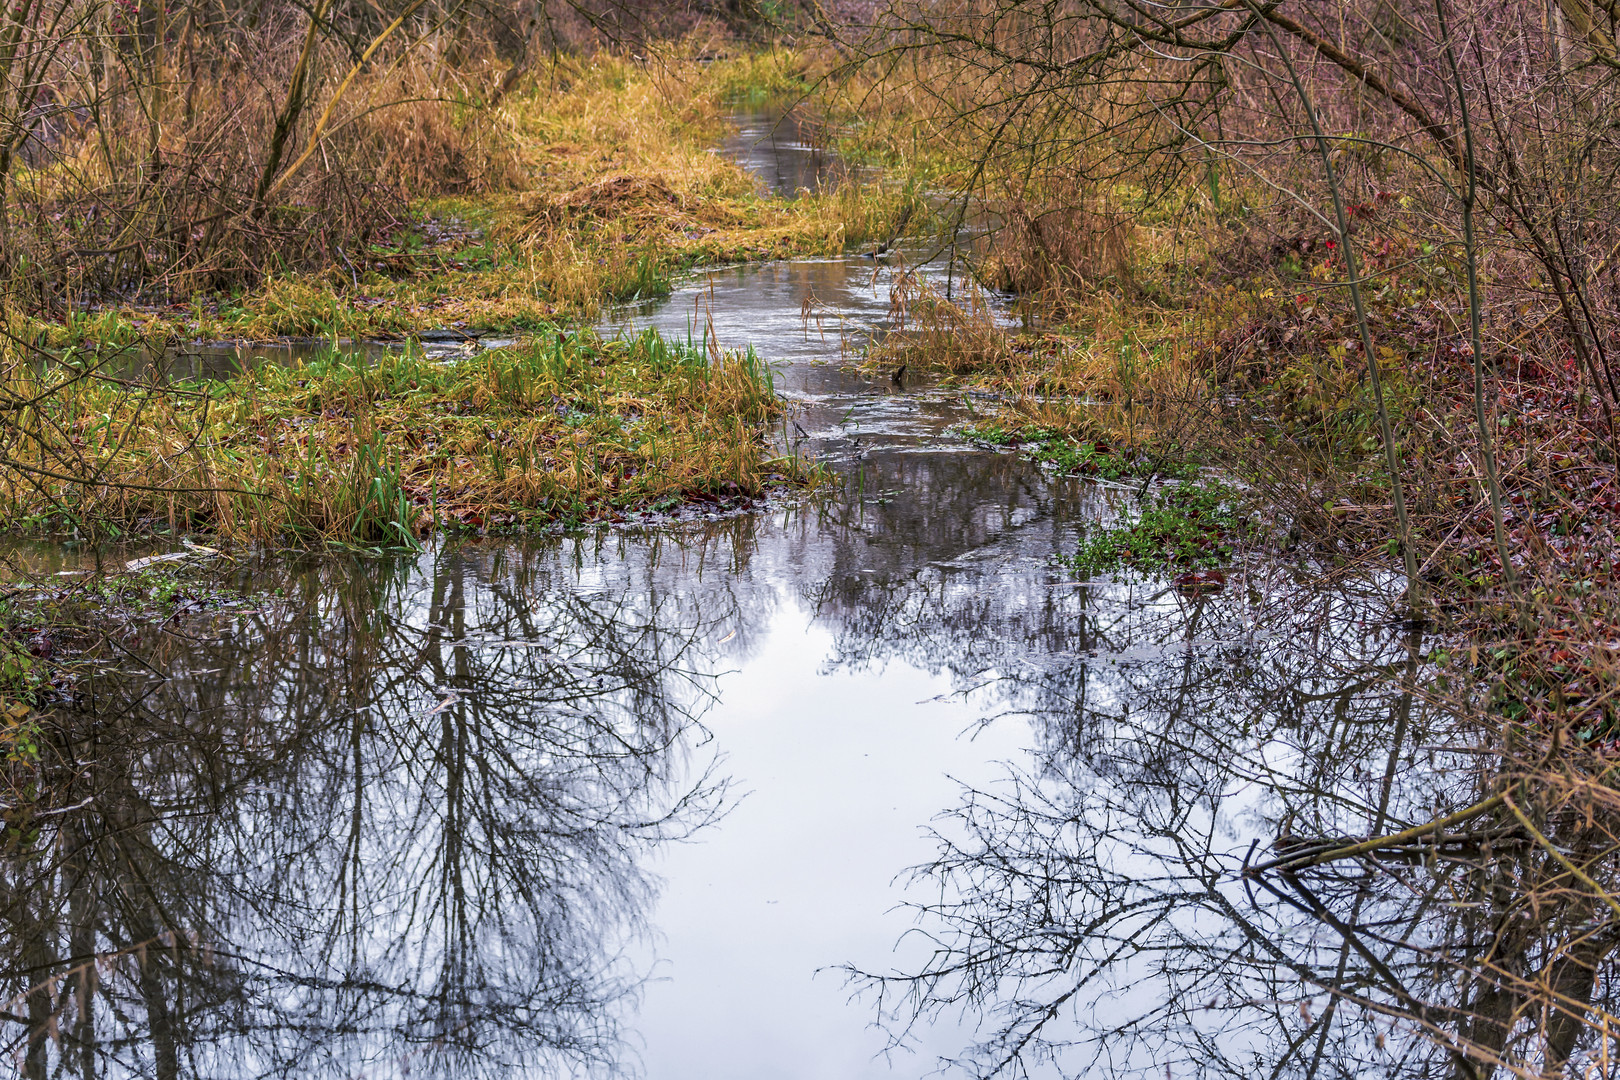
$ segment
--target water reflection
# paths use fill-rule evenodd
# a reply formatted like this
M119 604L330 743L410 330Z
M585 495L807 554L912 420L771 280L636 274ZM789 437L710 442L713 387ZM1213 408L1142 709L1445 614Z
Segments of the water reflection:
M337 356L373 362L386 355L408 351L432 360L447 361L475 354L482 349L510 346L515 339L476 331L450 330L425 331L408 339L372 340L299 338L258 341L189 341L155 350L144 345L113 347L90 347L72 352L70 359L75 369L86 369L129 381L154 383L215 382L230 380L243 372L265 366L282 367L322 362ZM38 353L40 362L54 364L63 358L60 354Z
M957 1065L975 1074L1489 1075L1502 1067L1526 1076L1608 1068L1609 998L1619 937L1607 923L1620 831L1591 816L1595 795L1537 774L1530 785L1549 833L1581 859L1547 849L1501 806L1448 832L1307 868L1266 863L1285 852L1400 831L1476 801L1528 767L1506 751L1472 695L1434 689L1422 645L1392 625L1387 582L1330 585L1284 567L1252 568L1216 596L1188 597L1153 582L1084 587L1053 565L1080 524L1111 512L1108 492L1067 485L1025 465L962 452L949 430L971 416L972 402L925 388L900 391L835 366L800 362L784 371L783 388L799 402L805 444L842 467L843 490L815 533L789 531L780 543L796 550L799 597L835 635L827 671L868 671L896 661L946 675L989 716L1028 721L1034 753L1000 785L977 784L940 827L941 859L922 868L913 891L947 898L920 908L920 931L938 948L924 961L888 970L865 964L899 1045L930 1042L941 1025L979 1030ZM774 355L810 359L820 328L782 314L795 308L836 313L844 330L882 329L882 269L834 259L796 268L719 272L668 307L642 316L656 322L713 303L722 342L747 337ZM1596 885L1573 878L1561 859L1573 861Z
M1515 1008L1509 976L1530 983L1579 944L1584 972L1610 961L1587 908L1493 948L1517 894L1492 895L1462 841L1246 879L1242 870L1325 839L1387 833L1477 797L1489 778L1464 720L1425 701L1421 642L1384 620L1378 584L1328 587L1279 569L1234 572L1224 591L1194 597L1150 581L1078 584L1054 560L1098 507L1094 490L1052 481L1011 456L973 456L896 436L866 457L870 488L772 515L531 545L457 545L407 561L267 563L240 571L255 610L120 632L57 725L46 796L32 816L15 810L5 906L14 1040L28 1074L248 1075L411 1070L440 1075L632 1066L637 989L655 957L696 932L714 949L716 905L660 922L651 867L689 893L692 859L648 860L673 837L705 839L703 873L801 903L800 940L851 917L838 900L875 861L895 873L916 855L841 811L874 784L895 788L959 769L964 756L1007 756L1016 768L998 783L983 769L937 829L942 854L888 900L909 899L926 934L893 958L834 934L814 961L675 969L675 994L693 1002L709 1048L788 1044L835 987L810 985L813 967L861 956L899 1044L920 1048L860 1074L926 1075L942 1053L975 1074L1433 1075L1453 1067L1436 1033L1502 1049L1531 1036L1484 1013ZM998 736L945 754L959 728L891 740L897 702L884 683L942 689L953 718L982 718ZM750 786L787 767L800 794L736 831L722 777ZM835 1076L824 1055L866 1044L859 1002L822 1045L786 1056L782 1076ZM742 1075L669 1039L665 1020L645 1049L653 1076ZM725 946L742 958L779 940L766 912L727 912ZM741 992L773 1007L745 1039L704 1003ZM1549 873L1496 821L1494 874ZM795 625L815 628L816 652L799 658L764 643ZM759 838L798 837L799 858L760 858ZM1429 1027L1398 1021L1404 995L1427 1003ZM849 745L772 756L826 731ZM798 873L812 846L830 854L814 884ZM125 950L86 982L85 959ZM649 920L673 936L662 948L647 936ZM1607 994L1606 974L1579 993Z
M1591 1010L1608 1004L1616 936L1602 906L1576 893L1500 808L1451 834L1366 857L1278 867L1276 858L1410 825L1486 791L1503 760L1473 721L1426 695L1423 644L1389 622L1378 582L1328 584L1277 565L1233 571L1224 591L1192 597L1156 581L1077 583L1060 562L1083 527L1112 512L1117 492L1051 476L1018 457L972 449L951 433L976 407L958 392L863 377L840 367L840 331L882 329L888 269L852 258L714 270L664 305L619 314L614 326L710 327L724 346L756 345L797 407L783 439L837 466L839 481L823 498L758 516L520 545L451 545L410 560L260 561L233 581L253 609L111 628L71 701L51 716L35 804L10 808L1 877L10 1048L25 1075L524 1074L632 1069L638 1026L654 1078L925 1076L941 1056L973 1075L1484 1076L1495 1058L1524 1073L1573 1072L1594 1064ZM869 974L895 1043L920 1053L871 1059L867 1007L810 976L845 959ZM1614 831L1563 814L1542 822L1592 873L1614 879ZM935 784L946 772L969 781L959 804L934 823L940 851L908 884L871 888L916 859L903 834L949 804ZM867 942L890 903L912 902L920 930L892 957ZM668 992L642 985L658 954L679 957ZM1548 900L1556 918L1523 920L1526 887ZM762 795L724 816L744 786Z
M1022 666L991 661L999 701L1033 720L1038 744L998 782L972 785L937 826L938 856L914 870L915 917L930 951L913 963L853 972L878 1003L898 1044L943 1018L965 1017L978 1030L955 1063L973 1076L1367 1076L1608 1075L1617 936L1599 886L1610 889L1617 875L1613 798L1571 797L1580 780L1515 772L1513 752L1485 734L1501 725L1466 710L1467 695L1436 695L1419 639L1380 619L1383 590L1302 589L1274 579L1216 597L1077 594L1057 625L1076 628L1067 639L1048 636ZM1486 797L1521 777L1532 782L1516 789L1555 841L1542 845L1526 822ZM1440 815L1476 804L1477 812L1402 838Z
M1414 660L1407 644L1366 620L1377 606L1340 593L1295 595L1278 605L1280 582L1248 582L1256 591L1193 599L1173 593L1074 598L1060 624L1076 628L1068 643L1080 655L1007 674L1005 700L1034 720L1041 742L1029 761L998 783L969 790L941 827L941 856L918 871L939 901L922 904L918 917L937 949L924 966L873 981L900 1032L909 1019L962 1008L984 1012L989 1028L966 1059L971 1072L987 1075L1047 1065L1066 1074L1275 1075L1310 995L1285 950L1268 943L1313 932L1284 914L1250 907L1239 872L1253 838L1274 836L1281 821L1315 834L1355 832L1389 811L1391 771L1423 738L1413 721L1411 697L1395 688ZM1362 1064L1344 1052L1343 1032L1335 1032L1334 1069L1359 1073Z
M748 112L735 114L728 118L734 130L724 141L720 152L756 176L771 194L793 197L802 189L813 192L836 180L836 159L816 144L816 131L803 117L793 112Z
M563 588L535 561L500 553L450 553L425 565L324 562L278 577L295 595L211 628L120 634L106 642L105 666L53 720L49 811L10 814L14 852L5 862L6 976L17 1024L9 1041L28 1077L65 1069L76 1075L353 1075L369 1067L447 1075L606 1071L623 1057L617 1022L640 977L623 956L640 931L651 885L639 862L650 848L708 822L723 806L723 788L692 755L693 727L706 690L688 652L726 612L686 610L679 599L605 575L598 589Z

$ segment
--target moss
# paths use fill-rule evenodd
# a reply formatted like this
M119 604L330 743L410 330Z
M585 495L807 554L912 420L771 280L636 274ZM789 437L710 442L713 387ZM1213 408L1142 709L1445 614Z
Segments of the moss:
M1132 452L1099 439L1085 439L1063 430L1034 424L1006 423L988 421L968 427L964 433L974 440L990 445L1013 448L1064 475L1111 480L1148 476L1188 479L1196 473L1196 463L1184 458L1170 460L1168 455L1153 455L1139 450Z

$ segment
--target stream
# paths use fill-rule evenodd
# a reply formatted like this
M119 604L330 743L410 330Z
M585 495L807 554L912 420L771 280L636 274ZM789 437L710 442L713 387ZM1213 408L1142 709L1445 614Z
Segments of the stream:
M885 265L851 256L713 269L661 301L616 313L610 327L714 334L723 346L754 346L794 407L786 438L836 470L832 494L751 514L531 540L441 541L415 557L248 557L230 583L247 600L123 642L78 706L100 718L84 739L67 811L40 823L49 857L6 862L4 954L15 1056L22 1075L198 1077L497 1077L638 1073L652 1080L823 1080L986 1072L1020 1046L1029 1076L1269 1074L1309 1013L1327 1001L1280 958L1244 943L1274 936L1306 965L1340 963L1339 941L1279 899L1247 895L1235 871L1289 821L1357 835L1467 789L1468 769L1405 687L1421 649L1384 615L1385 591L1355 579L1329 588L1276 564L1235 569L1223 590L1193 596L1150 578L1081 582L1059 562L1121 495L960 438L975 399L922 382L860 377L840 362L847 332L881 327L889 312ZM821 166L805 143L748 117L729 150L783 193L814 182ZM1320 1075L1385 1074L1384 1026L1342 1020ZM101 953L37 993L31 980ZM71 566L79 556L39 551L40 566Z

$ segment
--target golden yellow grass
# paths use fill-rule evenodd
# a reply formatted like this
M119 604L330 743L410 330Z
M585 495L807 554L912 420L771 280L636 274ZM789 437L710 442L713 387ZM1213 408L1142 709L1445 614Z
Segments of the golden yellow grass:
M437 174L466 177L448 196L421 177L428 194L414 202L411 228L366 244L351 243L324 273L272 274L250 290L197 296L185 307L156 308L124 303L34 328L54 344L135 333L206 339L404 335L446 326L516 333L595 317L602 305L652 286L666 289L671 278L691 266L833 253L889 234L915 214L921 200L904 184L873 181L773 199L738 165L715 151L726 131L727 95L792 63L791 58L747 55L707 64L675 54L650 63L612 56L564 60L540 73L491 109L399 106L378 110L379 144L387 133L437 148ZM494 162L480 172L464 157L486 150ZM445 128L463 125L459 140Z

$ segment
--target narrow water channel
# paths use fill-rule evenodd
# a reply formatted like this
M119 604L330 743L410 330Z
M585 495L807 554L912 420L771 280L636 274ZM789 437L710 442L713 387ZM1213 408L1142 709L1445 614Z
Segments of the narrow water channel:
M1112 495L957 436L975 402L937 387L863 378L840 364L844 329L880 326L888 308L883 265L851 257L718 269L616 323L713 333L722 345L756 347L796 408L786 436L837 469L833 495L748 516L522 542L444 542L413 558L252 559L233 584L253 600L164 633L125 634L75 706L97 721L70 753L78 768L38 857L6 862L4 974L15 987L97 952L105 959L11 1005L27 1076L522 1076L638 1072L653 1080L922 1078L950 1059L982 1072L1036 1026L1068 1055L1029 1055L1029 1073L1193 1075L1215 1054L1270 1070L1305 994L1286 963L1244 945L1252 923L1337 956L1287 905L1246 898L1234 872L1255 840L1269 845L1288 820L1355 833L1465 782L1399 681L1419 655L1369 591L1298 586L1286 569L1235 571L1226 590L1192 597L1152 580L1079 582L1059 561ZM1334 1035L1335 1075L1362 1074L1375 1032ZM752 147L771 184L801 186L813 169ZM94 1007L51 1012L74 978L95 980ZM938 976L873 984L850 973ZM801 318L813 297L824 325Z

